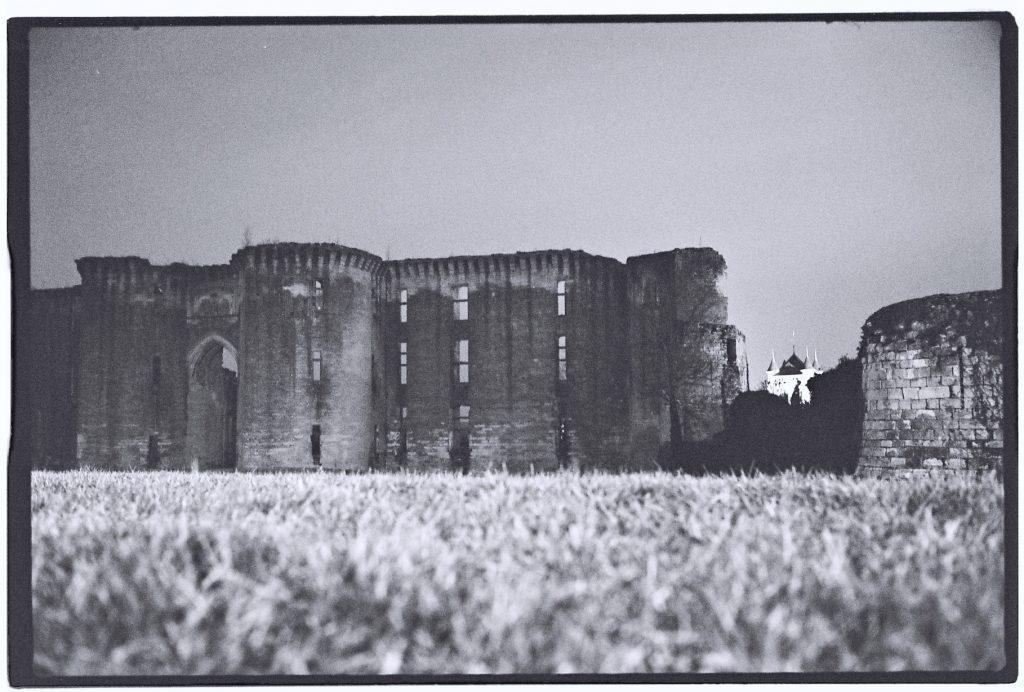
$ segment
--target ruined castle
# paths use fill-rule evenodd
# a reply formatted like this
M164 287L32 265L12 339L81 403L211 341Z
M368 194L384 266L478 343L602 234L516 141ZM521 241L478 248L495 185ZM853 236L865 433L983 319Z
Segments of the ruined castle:
M179 469L482 469L650 468L675 441L705 439L722 428L725 408L749 383L743 335L727 322L727 302L721 288L726 263L710 248L678 249L620 261L569 250L392 261L336 244L274 244L243 247L224 266L154 265L138 256L78 259L80 286L33 291L27 322L31 343L32 462L34 468Z

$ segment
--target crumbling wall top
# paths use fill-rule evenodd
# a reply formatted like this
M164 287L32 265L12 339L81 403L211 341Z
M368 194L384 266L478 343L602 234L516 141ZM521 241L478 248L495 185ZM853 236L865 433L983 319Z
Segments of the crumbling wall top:
M954 294L938 294L891 304L873 313L863 325L860 352L863 357L865 345L900 339L914 338L924 343L930 343L944 334L964 337L972 347L998 351L1003 338L1001 321L1004 295L1002 289Z

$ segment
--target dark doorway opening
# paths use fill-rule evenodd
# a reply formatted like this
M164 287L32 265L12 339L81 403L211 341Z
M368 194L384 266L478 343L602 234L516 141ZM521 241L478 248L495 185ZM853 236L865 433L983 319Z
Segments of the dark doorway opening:
M560 467L564 468L570 465L570 438L567 424L563 419L559 423L556 445L556 456Z
M310 438L311 444L311 453L314 465L319 467L321 464L321 427L318 423L312 426Z
M470 405L460 405L453 410L453 426L449 451L451 467L452 471L460 471L464 474L469 474L471 449L470 444Z
M453 434L453 441L452 448L450 452L451 466L453 471L460 471L464 474L468 474L470 467L470 443L468 430L456 430Z
M237 462L237 413L238 367L234 349L224 341L211 338L199 345L190 358L190 374L188 400L188 426L187 435L189 459L193 469L234 469Z

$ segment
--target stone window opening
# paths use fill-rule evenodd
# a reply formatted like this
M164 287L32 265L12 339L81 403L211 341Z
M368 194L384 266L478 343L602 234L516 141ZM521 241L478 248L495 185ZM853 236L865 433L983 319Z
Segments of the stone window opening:
M737 347L735 338L729 338L726 343L728 363L731 365L736 365L737 359Z
M557 283L557 287L556 291L557 295L557 316L564 316L566 313L566 280L559 280Z
M456 290L456 296L454 303L455 319L458 321L463 321L468 320L468 286L459 286Z
M407 342L400 342L399 346L400 366L400 385L407 385L408 356L407 347Z
M452 470L457 471L461 469L463 474L468 474L470 467L471 448L469 436L470 406L463 404L453 410L453 428L450 434L449 452Z
M558 337L558 377L559 381L567 381L567 343L565 334Z
M162 372L161 363L161 357L158 355L154 355L152 359L152 368L151 372L153 385L158 387L161 383Z
M399 442L397 454L399 464L406 464L408 456L408 432L406 423L408 415L408 409L405 405L400 408Z
M148 468L153 469L157 468L159 466L160 456L157 434L151 434L148 439L147 454L147 459L146 463Z
M323 282L316 278L313 282L313 307L316 312L321 312L323 309L323 295L324 291Z
M311 443L311 454L314 465L319 466L321 465L321 426L318 424L313 424L310 437Z
M312 376L313 382L318 384L321 382L322 366L322 353L318 350L314 350L312 354Z
M401 289L399 293L400 317L400 323L406 323L408 318L408 293L407 289Z
M457 341L457 381L460 383L469 383L469 341L465 339Z

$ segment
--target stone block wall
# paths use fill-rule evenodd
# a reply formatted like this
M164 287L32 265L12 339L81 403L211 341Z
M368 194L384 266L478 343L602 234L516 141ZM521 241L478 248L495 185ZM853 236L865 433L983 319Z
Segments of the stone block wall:
M616 470L630 467L629 432L629 375L627 283L623 265L613 260L575 252L569 265L570 275L567 285L566 325L568 368L566 381L558 383L559 405L567 428L569 464L574 468ZM556 296L548 301L556 302Z
M140 257L119 258L84 258L77 261L82 280L80 299L77 449L80 466L113 469L139 469L149 465L151 437L155 443L159 468L186 468L186 403L188 391L187 357L189 349L186 313L189 287L181 275L169 267L156 267Z
M862 365L862 383L866 406L858 475L885 476L954 471L959 472L1001 468L1003 445L1003 294L997 290L950 295L937 295L890 305L872 315L864 325L859 355Z
M598 467L620 460L625 418L624 320L622 283L616 262L578 252L552 251L432 260L405 260L388 264L392 280L388 341L389 385L394 392L390 421L389 458L410 469L449 468L449 451L458 427L459 407L468 407L468 426L472 469L549 470L562 465ZM459 382L458 341L469 342L469 382ZM567 379L560 382L558 374L558 337L567 337ZM460 287L467 289L467 320L456 319L455 303ZM559 426L566 426L568 459L558 459ZM557 282L565 281L566 314L558 315ZM400 348L406 344L407 383L400 383ZM403 289L407 296L407 322L401 323L399 298Z
M704 440L723 429L725 410L739 392L746 389L746 367L743 335L727 324L727 301L720 288L725 274L725 261L711 248L688 248L630 258L627 262L628 305L630 451L635 459L654 460L664 453L670 439L674 416L684 441Z

